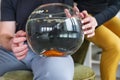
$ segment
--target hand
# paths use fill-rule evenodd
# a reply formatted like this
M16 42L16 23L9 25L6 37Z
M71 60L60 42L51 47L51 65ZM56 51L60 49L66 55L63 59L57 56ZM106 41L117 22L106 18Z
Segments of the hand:
M95 29L98 24L97 23L96 19L87 13L87 11L84 11L80 13L80 17L82 18L82 21L81 21L83 25L82 28L84 30L84 34L87 35L87 38L93 37L95 34Z
M24 31L21 30L17 32L13 38L11 44L12 50L17 59L20 60L24 59L26 56L28 51L28 47L25 43L24 45L24 41L26 41L26 36L25 38L26 34Z
M68 18L75 17L75 16L80 17L80 15L78 14L80 14L79 10L76 5L73 7L73 10L75 14L73 15L71 15L68 9L65 9L64 11L66 15Z
M88 14L87 11L84 11L80 12L76 5L73 7L73 11L74 10L76 16L79 17L83 25L82 28L84 32L84 33L87 37L88 38L93 37L95 34L95 27L98 25L96 19ZM73 17L71 15L67 9L65 9L66 16L69 17Z

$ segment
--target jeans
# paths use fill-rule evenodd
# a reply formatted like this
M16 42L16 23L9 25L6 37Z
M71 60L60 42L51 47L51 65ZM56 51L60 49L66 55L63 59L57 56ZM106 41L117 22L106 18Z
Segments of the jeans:
M74 63L72 58L69 54L69 56L61 57L42 57L34 53L30 50L28 52L27 56L22 60L17 60L17 59L12 52L9 51L1 47L0 48L0 76L1 76L5 73L9 71L18 70L30 70L32 71L34 76L33 80L73 80L74 70Z

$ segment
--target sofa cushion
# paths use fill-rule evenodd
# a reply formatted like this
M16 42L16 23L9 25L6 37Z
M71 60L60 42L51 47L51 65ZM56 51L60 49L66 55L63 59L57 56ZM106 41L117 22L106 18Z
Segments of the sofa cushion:
M84 66L80 64L75 64L75 71L74 76L74 80L94 80L95 78L95 73L94 72L90 67ZM0 80L32 80L33 78L33 76L31 72L29 71L21 70L17 70L19 71L14 71L8 72L1 77L0 76Z
M74 76L74 80L95 80L95 73L90 67L81 65L79 64L75 64L75 71Z

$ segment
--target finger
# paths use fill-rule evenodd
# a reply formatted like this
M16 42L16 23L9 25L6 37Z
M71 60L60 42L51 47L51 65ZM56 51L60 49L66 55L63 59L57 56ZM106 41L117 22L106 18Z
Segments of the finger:
M82 10L82 14L86 17L89 16L88 12L85 10L83 12Z
M24 43L25 39L21 41L19 41L21 39L18 39L18 42L16 39L13 39L11 43L11 46L13 51L18 49L15 49L21 46L25 44ZM23 48L24 48L24 47L23 46Z
M18 45L20 46L24 45L24 42L20 42Z
M92 29L87 29L89 30L85 30L84 33L85 34L89 34L94 33L94 30Z
M83 25L82 28L84 30L88 29L86 30L91 29L93 28L93 27L91 23L90 23Z
M19 38L14 38L13 41L13 43L20 43L26 41L26 37L17 37Z
M85 17L84 16L82 12L81 14L80 12L76 5L74 5L73 10L77 16L78 17L81 19Z
M25 32L21 30L16 33L16 37L26 36L26 32Z
M87 18L82 19L83 24L89 23L91 19L90 17L85 17Z
M11 47L14 49L12 49L14 53L18 53L22 51L23 51L29 47L26 45L22 45L24 46L15 47Z
M82 19L86 18L85 17L83 13L80 13L79 15L81 18ZM82 21L82 23L83 23L83 22Z
M21 60L25 58L27 56L25 55L17 57L18 60Z
M14 54L16 57L20 57L26 55L28 51L28 49L27 49L23 50L23 51L18 53L14 53Z
M73 9L74 13L75 11L77 15L79 12L80 12L76 5L74 5Z
M64 11L67 17L70 17L68 18L72 17L68 9L65 9Z
M90 33L92 34L88 34L87 37L88 38L90 38L94 36L96 34L94 33Z

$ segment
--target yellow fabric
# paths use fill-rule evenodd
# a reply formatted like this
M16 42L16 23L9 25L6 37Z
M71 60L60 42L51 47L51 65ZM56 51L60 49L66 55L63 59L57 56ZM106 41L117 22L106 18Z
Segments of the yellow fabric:
M90 41L94 43L98 46L102 48L103 50L101 60L100 66L101 76L101 80L116 80L116 73L118 66L118 65L120 58L120 19L116 17L113 18L105 23L105 24L102 25L95 30L95 36L91 38L87 39Z

